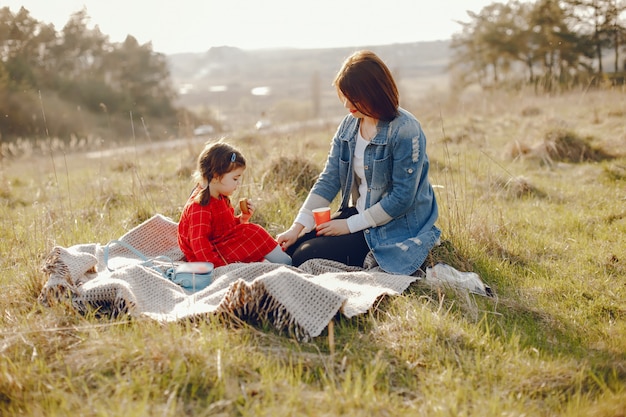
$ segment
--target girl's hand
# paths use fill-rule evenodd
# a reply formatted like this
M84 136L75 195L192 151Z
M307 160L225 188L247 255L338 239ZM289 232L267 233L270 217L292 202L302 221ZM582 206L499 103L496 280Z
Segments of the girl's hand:
M351 233L350 232L347 222L347 219L335 219L337 220L332 220L325 223L321 224L316 227L317 232L317 236L336 236L343 235Z
M251 200L247 199L241 199L239 205L240 203L240 209L242 213L241 216L241 222L244 223L248 223L253 214L256 209L254 205Z

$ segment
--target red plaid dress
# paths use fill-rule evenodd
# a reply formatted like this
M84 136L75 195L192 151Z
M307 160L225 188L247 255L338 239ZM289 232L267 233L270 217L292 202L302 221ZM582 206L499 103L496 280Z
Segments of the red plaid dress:
M252 223L241 223L240 217L235 217L233 208L228 197L222 196L218 199L212 197L206 206L202 206L193 200L200 189L198 188L192 193L184 208L178 226L178 243L188 262L199 261L205 261L212 262L215 267L237 262L259 262L277 246L277 242L262 226Z

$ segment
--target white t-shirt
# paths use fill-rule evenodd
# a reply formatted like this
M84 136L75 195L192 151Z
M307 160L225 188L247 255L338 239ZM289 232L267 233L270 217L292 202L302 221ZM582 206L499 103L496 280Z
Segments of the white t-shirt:
M357 138L354 156L354 171L359 180L359 197L356 203L356 207L359 213L363 212L365 209L365 198L367 194L367 186L364 168L364 152L369 142L364 139L359 132Z
M367 184L365 176L364 163L364 152L369 142L363 138L359 130L357 138L354 156L353 165L354 171L359 181L359 187L358 192L359 196L356 203L356 207L359 214L353 215L347 219L347 224L350 231L352 233L371 227L376 226L364 215L365 209L365 199L367 195Z

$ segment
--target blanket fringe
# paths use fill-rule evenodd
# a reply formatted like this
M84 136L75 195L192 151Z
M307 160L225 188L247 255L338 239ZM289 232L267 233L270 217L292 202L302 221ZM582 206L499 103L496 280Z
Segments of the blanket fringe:
M91 311L98 315L115 317L131 313L136 305L132 292L118 285L109 284L101 287L98 293L109 293L109 296L99 298L90 293L85 291L83 285L90 279L87 277L95 277L97 273L95 264L84 271L83 275L73 276L70 268L63 256L67 250L56 246L45 259L41 270L48 278L38 297L38 302L47 307L59 304L67 304L83 315Z
M310 336L306 330L295 320L293 316L281 303L268 293L262 281L258 280L252 282L251 284L243 280L238 280L232 284L216 310L221 313L231 314L244 322L255 323L267 323L280 332L285 332L299 341L306 341L310 340Z
M70 271L68 266L61 258L61 247L55 247L44 261L41 270L48 278L38 297L38 302L45 306L50 307L53 305L66 303L76 307L74 301L79 292L77 286L72 281Z

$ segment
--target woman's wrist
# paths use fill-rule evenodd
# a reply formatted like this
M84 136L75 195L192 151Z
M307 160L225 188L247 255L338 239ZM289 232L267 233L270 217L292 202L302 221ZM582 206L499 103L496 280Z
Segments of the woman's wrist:
M299 235L305 227L305 226L300 223L296 222L294 222L290 228L291 230L296 231Z

